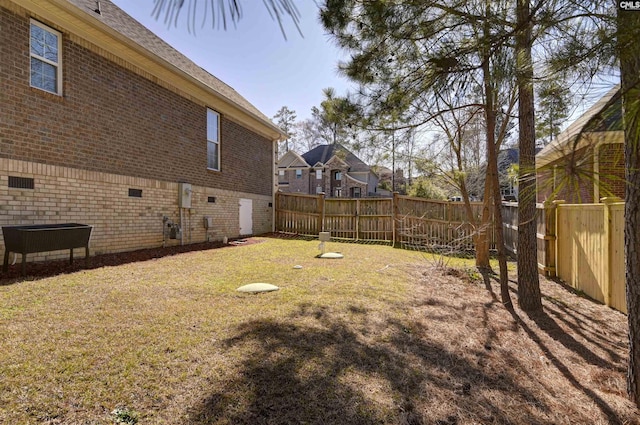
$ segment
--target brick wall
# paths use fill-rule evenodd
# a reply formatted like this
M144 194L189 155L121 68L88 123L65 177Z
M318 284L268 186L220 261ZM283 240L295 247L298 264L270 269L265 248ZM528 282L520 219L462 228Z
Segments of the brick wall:
M537 181L538 201L542 202L546 200L564 200L568 203L594 203L594 176L593 149L583 149L562 158L549 164L542 169L537 171Z
M564 200L568 203L588 203L599 202L599 198L594 200L594 187L599 184L598 198L609 196L616 196L624 199L625 185L624 158L624 145L620 143L603 143L597 147L598 163L596 168L593 157L594 149L590 147L582 149L574 153L570 153L558 160L553 162L537 171L537 198L539 203L549 199L557 199ZM554 189L558 193L553 195Z
M309 180L311 174L315 179L315 172L307 168L300 168L302 173L300 178L296 178L296 171L295 167L290 169L286 169L285 172L284 181L288 181L288 186L283 187L284 191L292 193L298 193L309 194Z
M94 225L90 248L93 254L125 251L181 243L175 240L163 239L163 216L179 224L178 182L183 181L193 184L193 209L183 210L183 231L185 244L239 236L239 199L246 198L253 200L253 234L272 231L273 150L271 141L247 129L225 116L221 116L221 172L207 170L206 107L216 109L215 105L202 105L181 95L179 88L165 87L145 77L143 72L135 72L120 61L113 61L98 53L101 49L86 42L77 43L61 28L55 28L63 33L62 61L63 65L63 97L29 87L29 16L24 10L10 3L0 0L0 156L0 225L40 224L74 222ZM8 176L34 178L34 189L8 188ZM56 252L29 256L38 260L66 257L67 253ZM214 228L206 231L203 216L213 216ZM142 189L142 198L129 197L129 189ZM0 236L0 251L5 249Z
M337 164L324 169L322 175L322 179L317 179L315 169L302 168L302 174L300 178L296 178L296 168L285 169L283 176L279 176L279 181L289 183L280 187L281 192L290 193L317 194L316 189L319 185L328 198L329 197L335 197L335 187L341 187L341 197L346 198L351 197L351 189L355 187L361 188L361 197L367 196L367 183L348 176L349 165ZM342 171L342 176L339 182L333 180L334 171Z
M601 145L598 150L600 176L599 174L600 186L600 197L612 196L616 196L624 199L625 195L625 180L624 157L624 143L611 143Z
M537 202L541 203L547 200L552 200L557 199L553 193L554 188L553 185L553 169L546 166L541 169L536 170L536 178Z
M309 193L314 195L318 193L318 186L320 191L325 193L326 195L330 195L327 191L326 181L328 180L328 173L326 169L321 169L321 178L319 179L317 178L316 169L312 169L309 173L309 180L308 182L311 193Z
M178 183L120 175L0 158L0 225L43 224L73 222L94 225L90 247L93 254L128 251L143 248L163 246L163 216L176 223L180 222L178 203ZM185 243L195 243L210 240L220 240L225 236L230 238L239 236L239 198L248 198L253 200L253 234L271 232L273 208L269 206L272 201L272 197L193 185L192 208L188 210L183 209L183 230ZM34 189L17 189L8 187L8 176L34 178ZM68 252L55 252L28 256L40 260L68 257ZM142 189L142 198L129 197L129 188ZM213 229L205 229L203 219L206 215L213 218ZM166 245L180 244L180 240L172 240L167 237L165 241ZM4 251L4 243L0 236L0 252ZM209 197L215 197L215 203L209 203Z
M0 52L2 59L0 66L0 157L166 181L186 181L196 185L263 195L272 195L272 142L223 116L221 120L221 172L207 171L206 106L216 109L216 105L200 105L131 71L72 41L63 28L55 28L63 32L62 62L63 66L63 96L53 95L29 86L29 18L24 11L20 13L0 7Z

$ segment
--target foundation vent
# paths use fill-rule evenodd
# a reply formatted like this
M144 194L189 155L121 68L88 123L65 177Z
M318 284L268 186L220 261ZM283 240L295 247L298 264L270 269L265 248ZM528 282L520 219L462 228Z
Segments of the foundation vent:
M23 177L9 176L8 179L8 188L30 189L34 189L34 178L27 178Z

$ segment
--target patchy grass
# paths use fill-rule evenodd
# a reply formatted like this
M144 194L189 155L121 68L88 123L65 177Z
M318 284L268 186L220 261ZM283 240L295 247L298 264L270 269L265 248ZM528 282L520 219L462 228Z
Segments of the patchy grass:
M518 311L512 315L500 306L496 282L473 274L471 261L456 259L445 264L428 255L376 245L328 244L329 249L343 252L344 260L316 259L318 241L267 239L257 238L258 244L193 252L141 262L93 269L0 286L0 423L41 424L102 424L106 423L175 424L626 424L639 423L637 410L625 399L626 318L622 314L578 296L556 284L542 280L545 312L531 318ZM235 288L254 281L280 285L280 291L256 295L239 294Z

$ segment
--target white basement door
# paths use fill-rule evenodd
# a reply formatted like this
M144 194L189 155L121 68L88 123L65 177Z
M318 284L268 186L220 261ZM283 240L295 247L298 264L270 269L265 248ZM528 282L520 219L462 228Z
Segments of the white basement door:
M247 199L241 198L239 201L239 217L240 231L240 235L249 235L253 234L252 204L252 199Z

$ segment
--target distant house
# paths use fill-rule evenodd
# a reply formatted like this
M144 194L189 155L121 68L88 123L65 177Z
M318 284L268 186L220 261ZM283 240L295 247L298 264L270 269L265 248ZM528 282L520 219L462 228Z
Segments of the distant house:
M394 184L395 186L395 191L401 194L406 194L406 188L409 180L404 175L404 169L396 168L395 175L391 169L385 166L377 165L374 169L379 178L377 193L381 196L392 196Z
M505 147L498 152L497 159L498 175L500 187L500 193L503 200L508 201L517 201L518 197L518 190L517 181L514 177L513 172L513 167L519 165L519 149L516 147ZM466 188L471 200L482 200L484 197L484 193L487 171L487 163L483 162L478 169L469 171L466 175ZM463 199L457 187L450 192L452 200Z
M500 189L502 199L508 201L516 201L518 198L518 188L517 183L511 174L512 167L519 164L519 148L506 148L499 151L497 159Z
M285 192L311 194L325 193L326 197L351 197L356 198L368 196L377 196L378 177L372 169L351 152L338 143L329 145L321 145L301 155L291 151L283 155L278 162L278 186L280 191Z
M622 122L622 107L618 85L607 93L549 144L536 155L537 194L538 202L549 200L563 200L569 203L597 203L601 198L613 196L624 198L625 186L624 157L624 134Z
M178 243L193 243L272 231L273 221L273 196L276 188L275 169L276 143L286 134L236 91L188 59L108 0L0 0L0 104L0 225L45 224L72 222L92 225L91 249L93 253L118 252Z

